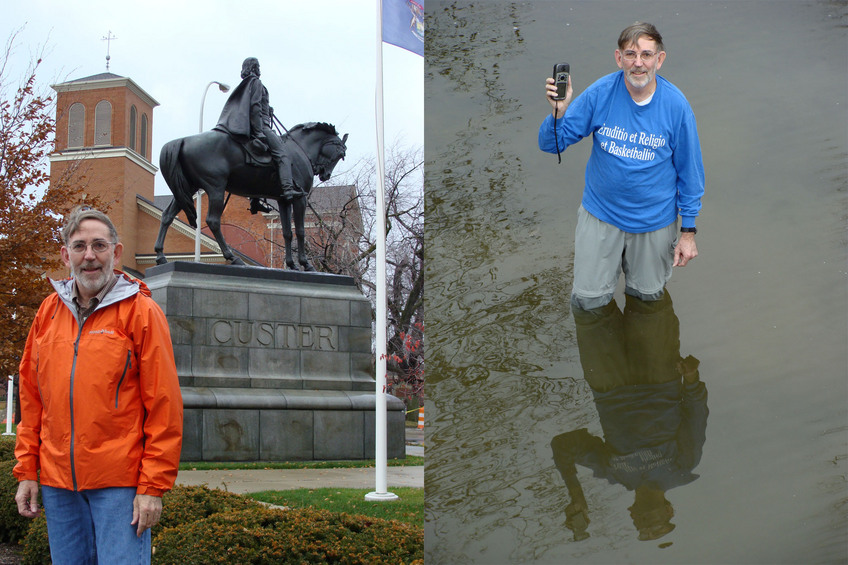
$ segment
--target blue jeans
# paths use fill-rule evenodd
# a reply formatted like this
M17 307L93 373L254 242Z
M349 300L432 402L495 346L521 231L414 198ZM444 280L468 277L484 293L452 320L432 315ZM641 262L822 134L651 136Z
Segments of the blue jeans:
M54 565L119 565L129 564L149 565L151 558L151 536L149 528L139 539L136 526L131 525L136 489L131 487L104 488L77 492L42 485L42 499L45 510L51 556Z

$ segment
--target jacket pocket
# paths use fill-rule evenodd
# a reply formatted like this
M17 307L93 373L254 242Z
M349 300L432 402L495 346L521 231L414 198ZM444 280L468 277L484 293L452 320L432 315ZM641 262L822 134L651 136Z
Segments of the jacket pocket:
M118 407L119 396L121 391L121 386L128 372L131 368L132 364L132 350L127 350L126 360L124 367L123 372L118 382L116 387L115 400L115 409L119 408Z

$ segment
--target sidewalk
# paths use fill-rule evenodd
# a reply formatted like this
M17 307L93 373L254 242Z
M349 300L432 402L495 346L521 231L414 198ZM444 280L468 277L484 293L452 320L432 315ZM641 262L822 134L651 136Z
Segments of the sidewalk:
M202 485L240 494L269 490L287 490L301 488L323 488L328 487L370 489L376 489L376 472L374 468L338 468L334 469L238 470L206 471L179 471L176 483L189 486ZM413 487L424 488L424 466L405 466L403 467L387 467L386 474L387 487ZM406 428L406 455L424 456L423 431L413 428Z

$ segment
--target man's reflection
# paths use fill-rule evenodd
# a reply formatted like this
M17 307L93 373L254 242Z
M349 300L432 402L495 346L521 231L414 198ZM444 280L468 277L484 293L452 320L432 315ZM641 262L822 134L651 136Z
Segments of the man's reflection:
M658 539L674 529L672 505L665 498L666 490L695 481L698 475L691 473L701 458L708 412L706 387L699 379L698 360L690 355L684 359L680 355L679 322L674 312L670 296L667 291L659 301L646 302L627 295L623 314L614 301L601 308L590 310L574 309L579 352L585 378L592 390L604 437L591 436L585 428L557 435L551 442L555 463L565 481L571 500L566 509L566 523L577 541L588 538L589 510L576 472L576 464L590 468L595 476L623 486L635 493L634 504L628 509L641 541Z

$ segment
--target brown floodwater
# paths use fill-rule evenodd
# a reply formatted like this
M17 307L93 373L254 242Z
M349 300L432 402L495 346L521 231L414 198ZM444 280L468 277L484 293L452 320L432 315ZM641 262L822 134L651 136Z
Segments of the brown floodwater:
M479 2L426 0L425 115L426 288L428 379L425 539L426 564L589 563L845 563L848 558L848 248L848 8L844 1L638 2ZM576 96L598 78L616 70L613 53L620 29L638 19L655 23L664 37L667 57L660 73L683 91L696 114L706 173L706 193L698 226L698 259L675 272L668 288L671 301L648 313L616 296L617 310L598 320L576 320L570 308L574 233L590 139L566 151L561 162L537 149L537 128L549 110L542 87L555 62L569 61ZM662 436L677 438L676 474L659 481L665 488L639 499L623 475L637 463L609 450ZM650 380L675 369L689 372L697 365L701 386L640 382L627 397L594 396L584 374L608 384L624 373ZM666 465L662 451L644 450L633 456ZM576 500L585 500L586 513L566 518L566 508Z

